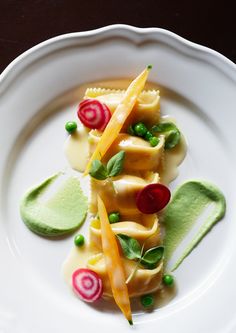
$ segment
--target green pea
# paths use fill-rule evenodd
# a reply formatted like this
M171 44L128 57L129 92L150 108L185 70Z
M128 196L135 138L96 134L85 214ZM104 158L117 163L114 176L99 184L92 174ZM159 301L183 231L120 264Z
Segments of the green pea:
M132 135L133 137L135 134L135 133L132 125L131 124L128 128L128 131L127 129L128 134Z
M65 124L65 128L67 132L71 134L72 133L77 129L77 123L74 121L69 121Z
M149 141L153 136L153 134L149 131L147 131L144 137L145 139L145 140Z
M154 302L154 297L150 294L146 295L141 296L140 301L143 307L148 308L152 306L153 306Z
M145 125L141 122L140 122L134 125L134 131L137 136L144 137L146 135L147 131L147 129Z
M172 286L174 283L174 277L172 275L166 274L163 276L162 282L163 280L163 283L167 286Z
M74 239L74 244L77 246L83 246L85 241L85 239L83 235L81 234L77 234Z
M153 136L153 138L152 136L149 140L151 146L153 147L157 146L160 140L158 137Z
M116 223L120 221L120 213L118 212L113 212L109 214L108 219L109 217L109 222L112 223Z

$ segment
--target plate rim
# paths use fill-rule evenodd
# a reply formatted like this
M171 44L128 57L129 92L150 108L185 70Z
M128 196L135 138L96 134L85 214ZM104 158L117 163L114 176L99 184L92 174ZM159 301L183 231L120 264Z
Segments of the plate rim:
M57 44L67 40L92 38L95 42L97 37L101 40L112 35L127 37L130 41L138 43L143 42L148 37L152 35L157 40L163 41L175 48L182 47L181 51L186 54L194 54L194 57L201 58L217 68L217 69L222 71L236 83L236 64L221 53L208 47L191 41L169 30L157 27L143 28L125 24L114 24L101 27L96 29L78 32L73 32L59 35L48 39L35 45L19 55L0 73L0 93L4 91L4 83L6 88L10 84L16 74L21 72L30 64L34 57L39 57L43 55L39 53L42 52L44 56L56 50Z
M193 43L165 29L153 28L140 28L124 25L113 25L102 28L78 33L65 34L50 39L33 47L16 58L4 71L0 76L0 97L1 95L1 82L2 84L3 91L10 86L11 83L14 78L23 71L35 61L42 56L46 56L57 49L66 46L62 43L67 39L71 40L72 43L77 42L81 38L85 40L90 37L89 42L94 43L98 43L111 36L128 37L127 39L131 42L133 38L138 43L144 41L152 34L158 36L152 40L157 41L161 40L179 51L182 46L185 45L186 49L181 50L183 54L193 55L197 60L201 59L213 65L216 70L221 70L227 77L231 75L234 85L236 82L236 65L219 53L203 46ZM212 54L213 57L207 57ZM213 58L218 61L214 62ZM197 49L200 53L196 53ZM147 326L147 330L151 327ZM151 318L150 323L153 321Z

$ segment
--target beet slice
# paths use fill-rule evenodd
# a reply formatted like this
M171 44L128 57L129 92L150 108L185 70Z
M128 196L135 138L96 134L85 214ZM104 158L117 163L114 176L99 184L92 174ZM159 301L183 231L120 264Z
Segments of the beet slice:
M164 208L168 203L170 199L171 195L170 191L165 185L158 183L154 184L150 184L146 186L136 194L136 204L138 208L142 213L147 214L151 214L156 213Z
M74 290L81 300L88 302L93 302L100 298L103 292L102 281L99 275L95 272L89 269L85 268L81 268L74 271L74 272L72 276L72 285Z
M109 108L103 103L95 99L87 99L85 100L84 100L79 104L77 113L78 117L83 124L87 127L91 129L97 129L101 131L103 131L108 123L111 117L111 113Z

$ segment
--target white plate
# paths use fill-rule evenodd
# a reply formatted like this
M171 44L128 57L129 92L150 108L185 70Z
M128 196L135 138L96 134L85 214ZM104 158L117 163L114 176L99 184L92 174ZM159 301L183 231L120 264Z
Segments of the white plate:
M0 77L0 119L1 161L0 165L1 193L0 250L0 332L12 333L73 332L81 329L85 332L101 331L106 332L130 332L130 328L119 312L100 310L77 300L69 291L60 274L61 265L72 244L72 237L63 240L51 241L37 236L30 232L20 220L18 208L20 197L27 187L41 180L67 165L62 149L65 137L64 128L65 121L74 117L77 100L74 88L85 82L122 77L133 77L148 64L154 65L149 79L159 84L162 92L162 113L173 115L186 136L189 146L188 155L180 169L180 174L172 187L188 178L204 178L217 184L226 195L228 208L226 218L216 226L186 260L176 272L176 279L178 283L178 295L168 306L147 314L138 313L134 315L135 331L175 333L224 333L236 331L235 315L236 301L235 277L236 273L236 248L234 240L236 236L235 211L235 168L236 78L236 66L226 58L214 51L187 41L171 32L156 28L142 29L121 25L115 25L93 31L64 35L49 40L24 53L9 65Z

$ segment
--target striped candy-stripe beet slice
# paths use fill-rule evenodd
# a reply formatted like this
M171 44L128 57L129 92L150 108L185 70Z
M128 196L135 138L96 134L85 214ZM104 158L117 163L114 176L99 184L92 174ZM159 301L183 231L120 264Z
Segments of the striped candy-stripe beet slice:
M74 290L81 299L87 302L93 302L100 298L102 294L103 289L102 286L102 281L98 274L95 272L89 269L85 268L80 268L75 271L72 276L72 285Z
M95 99L87 99L82 101L79 105L78 109L77 114L81 122L87 127L93 129L97 129L101 131L103 131L105 128L111 117L111 113L108 107L103 103Z

